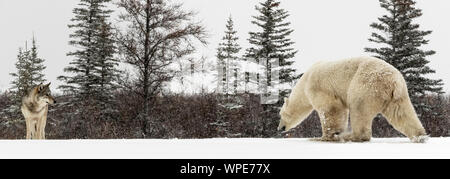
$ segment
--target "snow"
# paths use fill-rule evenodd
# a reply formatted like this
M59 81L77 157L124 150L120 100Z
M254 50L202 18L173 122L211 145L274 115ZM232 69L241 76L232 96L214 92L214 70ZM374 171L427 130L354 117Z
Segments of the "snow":
M426 144L420 144L412 143L406 138L372 139L372 142L362 143L331 143L314 141L310 139L254 139L245 138L241 139L195 139L187 140L175 139L165 140L161 139L123 140L57 140L37 141L15 140L6 140L0 141L0 158L140 158L163 159L191 159L195 158L204 159L236 159L240 158L251 159L299 159L322 158L425 158L450 158L450 138L431 138Z

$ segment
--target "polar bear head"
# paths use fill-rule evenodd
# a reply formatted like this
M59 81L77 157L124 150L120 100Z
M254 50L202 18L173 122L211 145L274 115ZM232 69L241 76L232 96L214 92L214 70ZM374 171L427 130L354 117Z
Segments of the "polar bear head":
M293 128L298 124L298 121L301 120L294 117L288 112L289 100L290 99L286 98L284 99L284 103L280 111L280 118L281 116L280 122L278 128L279 132L280 130L284 131L288 131Z

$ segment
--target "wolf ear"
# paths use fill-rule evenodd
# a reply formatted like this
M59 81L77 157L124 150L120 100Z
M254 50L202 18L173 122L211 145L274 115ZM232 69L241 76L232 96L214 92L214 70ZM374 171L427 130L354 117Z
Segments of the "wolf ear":
M46 85L45 86L45 87L49 87L51 84L51 82L50 82Z
M289 102L288 98L284 98L284 101L287 106Z
M39 93L41 91L44 89L43 83L40 83L37 88Z

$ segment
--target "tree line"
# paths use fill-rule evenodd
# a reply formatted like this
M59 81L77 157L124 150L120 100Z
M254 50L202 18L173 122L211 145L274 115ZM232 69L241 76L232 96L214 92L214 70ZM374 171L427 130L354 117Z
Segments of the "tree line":
M278 113L283 100L270 104L263 104L255 97L262 94L257 90L250 90L250 86L266 85L278 91L280 100L288 96L292 87L301 76L292 65L296 62L302 64L296 55L300 52L293 47L294 43L290 38L294 32L287 20L290 14L287 10L283 9L280 1L266 0L255 5L256 14L251 22L255 27L255 31L249 32L249 48L245 49L244 55L240 56L241 49L232 16L227 19L223 38L217 49L217 70L226 72L216 77L220 87L215 93L195 95L190 98L163 92L164 86L176 76L176 72L170 68L176 60L184 58L197 51L195 43L207 44L207 33L204 25L194 20L196 13L184 10L182 5L165 0L120 0L114 4L121 10L116 23L111 20L111 0L81 0L73 12L74 16L68 28L73 30L69 44L77 49L67 54L71 59L70 64L64 69L65 73L57 78L65 83L57 88L64 92L60 97L62 102L52 109L55 113L54 126L66 128L53 136L70 136L78 138L107 137L213 137L217 136L236 137L272 137L277 135L276 128L279 118ZM414 20L423 15L414 0L379 0L380 6L388 12L370 25L375 31L369 39L375 47L366 47L364 51L384 60L398 69L404 75L412 101L422 121L440 131L441 135L447 135L448 121L446 109L449 100L442 95L442 80L429 79L425 75L436 72L428 66L429 62L427 58L437 52L423 50L423 46L430 42L425 38L433 31L423 31ZM33 37L31 50L20 48L16 64L17 72L11 74L13 78L10 99L11 107L1 113L12 119L20 118L19 108L20 100L30 87L45 81L43 73L45 60L38 58L36 41ZM175 117L165 113L184 109L187 103L198 107L200 112ZM296 132L298 136L305 136L305 131L316 129L320 124L307 120ZM131 75L118 67L121 62L133 67L134 71ZM256 72L244 67L254 63L263 65ZM181 131L198 130L206 131L204 135L194 132L193 136ZM276 83L270 78L275 70L281 79ZM381 124L373 127L387 128L378 134L385 134L388 128ZM128 134L119 134L115 129L129 130ZM279 66L275 67L271 65L275 60L279 62ZM315 113L308 117L318 119ZM251 73L256 73L256 78L251 78ZM9 121L2 124L13 124Z
M373 43L375 47L366 47L364 51L384 60L398 69L403 75L407 83L409 94L416 110L423 121L431 119L447 124L446 107L431 105L428 98L433 95L440 104L445 100L442 89L443 83L441 79L431 79L426 76L436 72L427 65L431 62L426 58L436 53L432 50L424 50L422 45L426 45L430 42L425 38L433 31L420 29L420 25L414 20L422 16L422 10L416 7L416 2L412 0L379 0L381 8L385 9L387 13L369 26L375 30L368 40ZM257 63L261 60L280 60L280 69L271 69L269 62L264 63L263 73L270 74L274 70L280 70L280 85L278 89L280 93L279 100L288 96L294 83L300 76L292 66L294 62L294 58L298 51L292 48L293 43L289 38L293 31L289 27L290 23L285 20L289 17L289 13L280 7L280 2L273 0L266 0L255 7L260 16L254 16L252 23L258 27L261 31L251 32L248 41L252 46L248 48L242 57L237 57L241 46L237 42L237 33L234 29L231 17L227 20L225 35L218 49L219 66L231 72L224 74L221 82L223 83L221 92L227 95L236 94L239 78L235 77L240 64L249 58L256 59ZM265 106L267 114L274 113L281 107L280 100L278 104ZM248 77L249 72L245 72L245 87L250 81ZM266 75L265 82L270 83L270 75ZM255 83L260 83L258 77ZM277 122L271 119L269 123Z

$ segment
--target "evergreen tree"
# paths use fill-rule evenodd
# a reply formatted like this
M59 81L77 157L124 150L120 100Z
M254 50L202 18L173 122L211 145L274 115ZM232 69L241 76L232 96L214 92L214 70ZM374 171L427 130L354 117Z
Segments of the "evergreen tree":
M237 94L238 89L237 68L239 56L237 55L241 49L240 45L237 42L239 38L237 36L237 31L234 30L234 23L231 16L230 16L227 22L226 27L225 35L222 40L224 41L218 45L220 46L217 51L218 65L223 71L223 76L219 77L219 83L222 83L222 92L227 95L231 93ZM231 85L233 86L231 89Z
M263 117L261 121L260 129L262 136L268 137L276 134L276 126L279 116L271 115L272 114L277 114L282 103L284 97L287 97L290 92L291 86L299 76L295 74L296 71L292 65L294 63L293 59L298 52L292 48L294 43L288 38L292 34L293 30L289 28L291 22L286 22L286 19L290 16L288 12L280 7L280 2L275 0L266 0L255 7L259 14L258 16L254 16L252 23L259 27L262 30L258 32L250 32L249 42L253 46L246 51L246 57L256 60L256 62L264 65L263 75L257 74L257 81L259 86L267 86L268 90L265 95L269 94L275 91L275 90L279 92L278 102L273 105L263 105L264 111ZM272 81L272 73L278 71L279 77L279 81ZM272 67L272 64L277 64L277 59L279 63L279 67Z
M422 16L422 11L415 7L416 2L412 0L380 0L381 7L388 11L388 15L381 16L378 23L373 23L369 26L383 33L372 33L370 41L381 45L381 47L375 48L365 48L366 52L374 53L374 56L384 60L398 69L403 75L407 83L410 97L419 115L432 109L422 101L427 92L442 94L442 80L435 80L427 78L426 75L436 72L426 65L430 62L427 57L437 52L430 50L424 50L420 47L430 42L424 38L433 31L422 31L419 24L414 23L414 20Z
M115 41L113 38L112 25L104 20L103 21L99 29L99 33L95 40L96 52L96 56L94 72L99 80L96 83L97 89L96 93L98 94L97 98L104 119L113 116L105 116L108 114L114 114L113 108L111 106L114 102L114 97L113 93L117 86L116 82L119 76L120 72L117 68L119 60L113 56L116 52Z
M290 22L286 22L286 18L289 18L289 13L280 7L280 2L273 0L267 0L259 5L261 6L256 6L256 10L259 12L260 16L254 16L252 23L258 26L262 30L259 32L249 32L250 36L249 43L254 46L247 50L246 57L255 59L259 64L261 60L264 60L266 79L259 79L268 83L267 86L276 88L280 91L280 98L286 97L290 92L290 86L299 76L295 74L296 70L291 66L294 62L293 59L297 52L292 46L294 43L288 38L294 30L289 28ZM280 70L279 71L279 76L280 80L277 88L274 82L271 82L271 76L272 70ZM272 69L271 64L274 60L279 60L279 68L275 69Z
M25 50L24 52L20 47L17 57L17 61L15 64L17 71L18 72L12 73L9 74L13 77L11 90L13 91L13 102L14 100L17 105L20 105L21 99L22 97L26 95L27 91L27 90L31 89L32 84L31 80L31 76L29 70L31 65L29 61L28 62L29 51Z
M106 104L110 103L114 82L118 74L116 69L118 62L113 57L115 50L112 34L111 24L107 20L112 12L106 8L106 4L112 0L80 0L79 6L72 11L76 15L71 21L75 23L67 26L75 31L70 36L71 40L69 42L70 45L77 47L77 50L68 53L67 56L73 56L74 58L70 65L63 70L73 76L61 76L57 78L67 83L59 87L65 91L74 95L74 102L79 102L84 101L94 106L99 105L103 109L107 109Z
M24 49L20 47L17 57L17 61L15 65L17 70L15 73L9 73L13 78L11 83L12 85L11 89L13 93L13 100L16 105L15 111L19 114L19 106L20 108L22 98L27 95L29 91L35 86L45 81L44 76L43 70L47 67L43 64L45 60L38 57L38 50L35 38L33 36L32 43L32 48L29 50L26 44Z
M45 60L41 58L38 57L38 53L36 41L34 35L33 37L32 42L32 46L31 50L27 53L29 53L29 60L31 64L30 67L30 73L32 81L32 85L37 85L46 81L45 79L45 75L43 74L43 70L47 69L45 68L47 67L43 64Z

